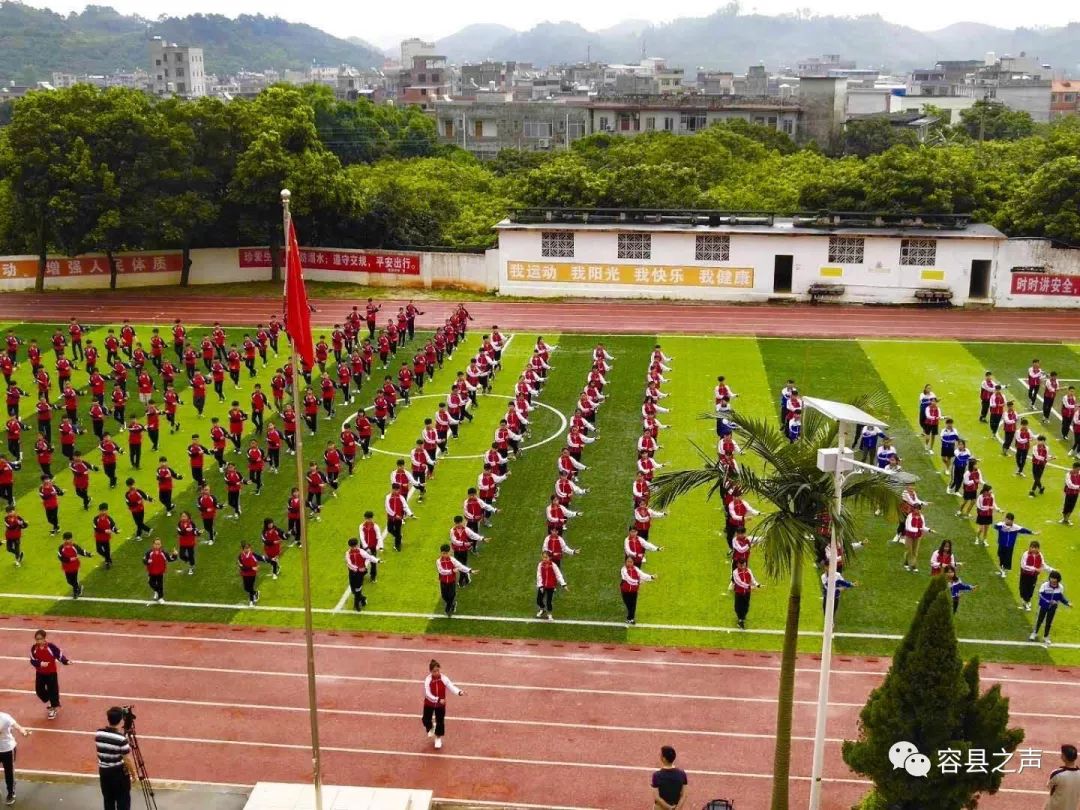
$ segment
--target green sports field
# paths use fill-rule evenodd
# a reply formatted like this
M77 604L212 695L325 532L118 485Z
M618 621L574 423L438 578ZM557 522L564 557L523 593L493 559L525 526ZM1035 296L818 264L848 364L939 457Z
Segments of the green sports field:
M658 341L674 362L666 375L661 460L668 470L698 464L692 441L712 450L715 440L712 422L699 417L712 410L712 389L720 373L739 394L739 412L775 417L778 390L791 377L805 394L842 399L875 389L891 396L887 420L907 471L917 474L929 525L954 543L964 580L980 587L965 597L956 621L961 638L984 640L965 649L999 661L1080 663L1080 616L1059 610L1052 649L1025 642L1034 614L1018 611L1017 578L997 578L993 534L988 548L974 546L974 523L953 517L960 500L946 494L938 457L926 455L917 432L917 395L928 381L976 454L1001 506L1016 513L1018 522L1039 532L1046 558L1063 573L1067 593L1073 593L1078 528L1059 525L1063 470L1048 469L1045 496L1028 499L1029 479L1019 479L978 416L978 384L986 368L1014 386L1020 410L1028 409L1019 379L1035 355L1064 378L1074 377L1080 362L1075 346L998 343L791 340L737 337L613 336L603 339L614 360L599 417L599 440L585 450L581 482L591 490L573 502L584 513L571 522L566 540L584 553L563 562L570 589L556 595L555 622L534 621L534 574L545 527L542 514L553 485L562 428L586 379L597 336L545 334L556 347L525 455L512 463L483 552L471 561L481 572L459 598L459 617L442 619L433 563L481 463L514 382L532 352L534 334L515 334L503 357L503 372L437 470L425 503L411 502L418 519L406 522L404 551L387 550L377 585L367 586L368 608L358 616L346 602L345 545L367 508L383 523L382 505L395 460L407 453L465 357L459 355L435 375L424 396L402 411L375 453L342 482L339 497L326 499L321 522L309 524L316 623L320 627L419 633L441 632L648 644L778 649L788 590L784 582L768 582L754 595L747 632L735 630L720 505L689 495L654 525L651 539L666 548L645 564L660 579L643 587L636 628L627 628L617 586L622 544L630 512L644 378L651 348ZM279 625L300 624L299 552L286 550L279 580L260 575L261 603L248 609L234 565L242 538L257 546L263 517L284 521L287 493L295 480L289 455L280 475L266 474L261 497L245 490L241 520L218 519L219 539L214 546L199 545L196 576L168 575L166 605L151 605L140 557L148 543L129 540L133 527L119 489L110 491L102 473L92 476L91 498L108 501L122 532L113 542L114 568L105 572L97 558L83 562L84 598L71 601L39 501L32 429L23 436L24 467L16 477L17 509L32 524L24 538L25 564L17 569L10 554L0 555L0 610L10 612ZM866 515L863 531L870 542L851 560L846 574L861 586L842 595L836 648L847 653L888 654L925 586L932 544L924 544L920 575L903 571L901 546L888 544L896 522ZM190 405L181 373L181 432L171 436L163 419L160 450L185 477L173 491L179 509L193 507L194 492L185 450L194 430L206 439L210 416L226 416L211 392L202 422ZM61 501L61 525L91 550L90 514L83 511L65 468L56 479L68 493ZM803 613L803 650L819 649L822 620L816 572L808 570ZM318 436L305 438L309 457L319 459L326 441L336 438L347 410L339 404L335 421L320 419ZM147 520L169 549L175 545L175 522L155 502L148 505ZM154 496L156 457L147 444L137 482ZM247 408L251 384L259 380L267 390L274 363L236 392L226 380L226 394ZM0 324L47 346L53 325ZM1046 427L1057 465L1069 463L1056 419ZM78 442L89 461L97 460L96 439L88 432ZM209 464L207 477L220 501L225 499L221 476ZM24 389L32 390L28 363L15 376ZM87 336L100 346L107 326L90 327ZM461 350L468 355L479 342L474 330ZM130 472L126 455L117 465L121 482ZM87 375L79 369L74 382L83 387ZM368 402L373 385L367 383L360 400ZM150 325L136 327L147 342ZM33 424L26 401L22 418Z

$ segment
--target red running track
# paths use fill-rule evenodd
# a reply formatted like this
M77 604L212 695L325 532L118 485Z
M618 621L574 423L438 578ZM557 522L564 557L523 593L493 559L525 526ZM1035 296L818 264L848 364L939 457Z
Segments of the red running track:
M776 654L539 642L320 632L317 641L321 727L326 783L432 788L437 797L562 808L619 808L645 801L659 745L673 744L690 776L693 808L712 798L735 798L738 810L760 810L768 805L778 659ZM303 634L293 630L72 619L50 621L50 635L76 663L62 670L63 711L50 723L32 692L32 674L26 655L40 617L4 617L0 619L0 704L37 733L19 747L19 767L36 772L82 772L92 768L90 735L110 704L135 703L144 755L154 778L249 785L257 781L304 781L309 773ZM1013 722L1027 728L1026 747L1044 750L1042 768L1006 776L1003 792L979 805L993 810L1028 810L1038 800L1061 742L1080 740L1080 714L1074 714L1080 683L1077 670L1050 667L985 665L984 686L1000 681L1011 701ZM839 740L856 735L858 710L888 664L885 660L839 657L831 685L824 808L847 810L867 787L842 765ZM796 685L792 791L797 807L807 801L818 661L801 658ZM420 727L421 682L432 655L468 695L449 699L447 745L436 752Z
M742 305L603 300L552 303L472 302L467 305L479 325L499 324L502 329L541 332L576 331L604 334L633 333L740 334L793 337L846 337L943 338L1053 342L1074 339L1080 320L1080 313L1050 310L960 310L866 306ZM92 294L63 292L0 294L0 319L15 321L57 321L76 316L86 322L117 322L126 317L137 322L169 322L178 316L187 324L220 322L225 325L252 325L281 310L280 298L252 299L196 295L173 298L151 289ZM313 321L324 327L341 321L354 304L364 305L362 300L319 299ZM450 302L421 301L426 314L417 320L422 329L438 325L454 305ZM394 312L404 301L380 299L386 313Z

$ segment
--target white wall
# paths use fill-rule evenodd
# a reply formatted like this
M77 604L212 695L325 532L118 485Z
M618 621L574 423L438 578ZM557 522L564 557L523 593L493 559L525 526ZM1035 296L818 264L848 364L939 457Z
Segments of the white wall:
M1035 238L1025 239L1019 238L1009 240L1003 244L998 261L994 269L991 292L997 307L1023 307L1080 308L1080 249L1055 248L1048 240ZM1043 273L1058 282L1057 286L1060 290L1063 282L1067 279L1075 293L1070 295L1043 295L1011 292L1014 272L1022 273L1026 270Z
M900 238L865 237L863 264L839 266L828 262L828 235L773 233L731 233L729 260L724 262L694 260L696 231L654 233L650 261L617 260L617 232L613 230L576 231L573 259L553 259L541 257L541 230L500 230L500 293L543 296L581 295L623 298L652 297L705 300L757 301L786 296L773 293L775 259L777 255L793 255L792 297L805 297L811 284L818 282L842 284L846 289L842 301L884 303L912 303L915 288L946 287L952 289L955 304L964 304L969 293L971 260L994 260L998 239L938 238L935 265L925 268L899 265ZM753 268L753 286L748 289L694 286L676 287L578 283L564 284L531 280L510 280L507 265L513 262L693 267Z

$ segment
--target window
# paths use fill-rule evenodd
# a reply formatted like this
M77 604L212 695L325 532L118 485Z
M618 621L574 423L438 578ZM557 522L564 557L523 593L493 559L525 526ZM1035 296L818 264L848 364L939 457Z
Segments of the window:
M730 237L726 235L696 235L695 260L700 261L729 261L730 251Z
M168 78L169 76L169 72L168 68L166 68L163 70L165 78Z
M186 92L186 85L183 81L177 84L177 92L182 94Z
M702 113L682 113L680 124L682 130L693 132L706 128L706 115Z
M550 138L552 135L552 124L548 121L532 121L526 120L523 124L523 133L526 138Z
M858 237L829 236L828 259L829 263L844 264L862 264L864 260L864 238Z
M768 116L767 122L770 127L775 128L777 123L777 116Z
M604 131L610 131L609 118L606 116L599 116L599 130L603 132Z
M176 77L179 78L183 78L184 76L184 68L181 67L176 69Z
M655 126L656 121L655 117L650 116L645 118L645 131L654 131L656 127Z
M434 84L438 84L440 80L440 74L437 72L431 74L431 82Z
M155 61L155 65L157 66L161 66L162 63L161 59L156 59Z
M793 121L789 119L785 119L782 123L782 128L784 133L790 136L793 135Z
M1071 93L1064 94L1064 99L1066 103L1073 103L1075 99L1075 94Z
M426 82L426 74L424 73L419 73L417 76L417 83L422 84Z
M570 231L543 231L541 235L541 252L543 257L555 257L570 258L574 257L574 233Z
M674 117L664 117L664 131L674 131Z
M617 257L621 259L651 259L651 234L628 233L618 235L618 246Z
M900 250L900 265L930 267L936 263L936 239L902 239Z

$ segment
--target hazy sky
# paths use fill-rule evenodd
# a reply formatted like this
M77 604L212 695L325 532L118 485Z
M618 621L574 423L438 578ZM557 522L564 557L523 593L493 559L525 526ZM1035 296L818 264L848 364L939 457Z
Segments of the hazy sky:
M153 18L161 14L226 13L230 16L246 13L280 16L291 21L311 24L341 37L358 36L385 48L410 35L433 39L447 35L470 23L492 22L523 30L546 20L572 20L594 31L627 19L640 19L661 22L682 16L705 16L723 4L723 0L666 0L661 13L654 0L595 0L586 4L577 0L545 0L541 3L491 2L467 4L442 0L414 0L406 7L391 3L336 0L234 0L227 4L206 0L97 0L97 4L113 6L123 13ZM959 21L975 21L1012 28L1018 26L1058 26L1080 17L1080 10L1064 0L1053 0L1032 6L982 0L953 0L947 4L936 0L907 0L903 3L859 0L818 0L814 4L803 0L740 0L744 12L755 11L765 14L782 14L804 6L819 14L856 15L877 12L890 21L929 31ZM30 6L47 7L61 13L81 10L87 3L74 0L29 0Z

